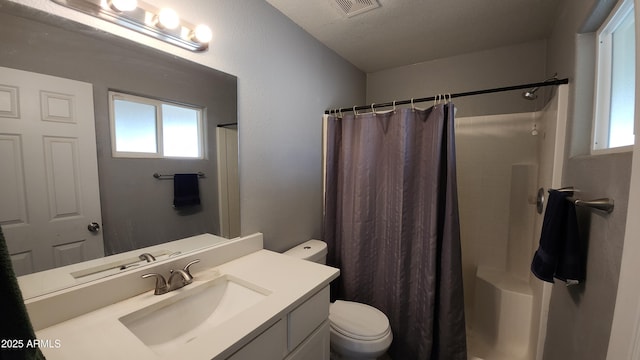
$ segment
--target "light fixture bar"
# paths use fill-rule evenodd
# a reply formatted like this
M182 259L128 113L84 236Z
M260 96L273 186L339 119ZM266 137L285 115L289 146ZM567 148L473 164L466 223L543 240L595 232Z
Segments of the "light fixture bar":
M193 36L196 27L180 18L178 26L174 29L170 29L157 23L160 10L151 5L138 0L136 9L129 11L116 11L108 2L108 0L50 0L58 4L102 19L127 28L191 51L200 52L208 49L208 42L199 42L195 40Z

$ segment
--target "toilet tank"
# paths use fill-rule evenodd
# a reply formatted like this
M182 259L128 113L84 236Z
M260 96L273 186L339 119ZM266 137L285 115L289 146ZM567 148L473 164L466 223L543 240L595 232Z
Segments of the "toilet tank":
M326 264L327 245L324 241L311 239L305 242L284 252L283 254L290 256L296 257L301 259L311 261L322 264Z

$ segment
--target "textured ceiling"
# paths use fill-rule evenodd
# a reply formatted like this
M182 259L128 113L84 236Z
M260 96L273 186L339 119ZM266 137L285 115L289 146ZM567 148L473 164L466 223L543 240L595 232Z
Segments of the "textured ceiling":
M365 72L370 72L478 51L546 38L550 34L556 17L555 13L561 0L378 0L382 7L348 18L334 0L265 0L324 44Z

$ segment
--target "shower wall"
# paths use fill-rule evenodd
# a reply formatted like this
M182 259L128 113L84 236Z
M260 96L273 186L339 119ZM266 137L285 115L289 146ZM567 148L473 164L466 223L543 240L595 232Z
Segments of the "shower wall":
M514 114L456 118L456 136L459 201L465 294L465 309L468 319L474 319L475 278L476 270L479 265L502 271L513 268L518 277L527 280L533 234L532 230L535 205L531 204L536 189L538 156L537 151L538 137L531 134L534 124L538 126L535 113ZM509 252L516 256L510 257Z
M532 276L529 269L532 256L537 247L542 225L543 215L536 212L536 194L539 187L547 189L560 187L567 116L568 86L543 90L544 99L552 98L539 112L456 118L456 139L463 270L470 354L484 360L541 360L546 336L547 318L551 286Z

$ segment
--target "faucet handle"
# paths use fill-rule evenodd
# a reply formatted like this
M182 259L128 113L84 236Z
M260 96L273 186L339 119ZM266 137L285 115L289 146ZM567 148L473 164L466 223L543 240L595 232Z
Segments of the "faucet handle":
M161 295L167 293L169 290L167 283L165 279L161 274L155 273L146 273L148 274L143 274L141 277L143 278L156 277L156 284L155 288L154 295Z
M200 259L196 259L186 264L183 269L189 276L190 277L192 278L192 276L190 272L190 268L192 265L200 262Z

